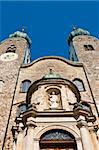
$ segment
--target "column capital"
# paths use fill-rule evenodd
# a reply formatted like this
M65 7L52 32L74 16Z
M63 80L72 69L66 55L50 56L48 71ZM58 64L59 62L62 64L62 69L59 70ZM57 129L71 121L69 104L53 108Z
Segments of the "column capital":
M90 115L92 116L86 116L86 117L87 122L91 122L93 123L97 120L96 119L95 115Z
M84 126L84 127L88 127L88 125L86 121L84 120L78 120L77 123L77 127L80 128Z
M23 130L24 126L23 122L22 117L17 117L16 119L16 123L18 128L17 132L21 132Z
M89 122L88 125L90 131L92 131L97 132L99 129L99 128L98 124L94 124L91 122Z
M75 119L77 119L81 116L87 117L89 114L89 112L84 109L82 104L78 103L77 102L74 106L73 112L74 110L74 115Z
M95 131L94 124L92 122L88 122L88 127L90 132L91 132Z
M24 131L23 130L23 128L24 126L22 122L20 122L19 125L18 132Z
M16 141L17 140L18 132L18 126L13 126L12 128L13 140Z
M97 131L97 136L99 140L99 128Z
M22 122L22 117L17 117L15 121L17 125L21 122Z
M35 128L36 126L35 118L31 117L29 117L28 119L27 117L27 122L26 123L27 127L31 127Z

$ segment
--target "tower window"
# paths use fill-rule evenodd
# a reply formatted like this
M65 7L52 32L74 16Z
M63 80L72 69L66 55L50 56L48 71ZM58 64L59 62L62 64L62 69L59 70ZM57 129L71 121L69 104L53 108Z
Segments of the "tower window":
M76 86L80 92L85 91L85 88L82 80L78 79L74 79L73 82Z
M16 51L16 46L13 44L11 45L7 48L6 53L8 52L12 52L15 53Z
M86 51L90 51L94 50L94 47L91 45L84 45L84 47Z
M21 92L27 93L25 92L27 92L29 87L31 83L31 81L29 80L24 80L23 82L22 80L21 88Z
M4 85L4 81L0 80L0 93L4 92L3 91Z

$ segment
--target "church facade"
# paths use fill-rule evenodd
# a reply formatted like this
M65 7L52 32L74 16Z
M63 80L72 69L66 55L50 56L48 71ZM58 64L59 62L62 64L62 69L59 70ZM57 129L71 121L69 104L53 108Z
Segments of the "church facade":
M31 41L27 34L23 32L18 31L10 35L8 39L5 40L0 43L0 149L5 150L99 150L99 119L98 121L99 113L99 40L95 37L91 36L89 32L85 30L78 28L79 29L74 28L72 32L69 35L68 39L68 43L70 47L69 54L70 52L70 60L61 57L55 56L48 56L40 58L30 63L30 47Z

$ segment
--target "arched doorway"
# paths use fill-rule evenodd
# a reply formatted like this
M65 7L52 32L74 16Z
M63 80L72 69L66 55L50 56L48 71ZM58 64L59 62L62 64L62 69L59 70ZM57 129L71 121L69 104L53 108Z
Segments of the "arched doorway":
M77 150L76 142L74 136L72 135L68 132L64 130L58 129L54 129L50 130L46 132L42 135L40 139L40 144L39 142L40 146L40 150Z

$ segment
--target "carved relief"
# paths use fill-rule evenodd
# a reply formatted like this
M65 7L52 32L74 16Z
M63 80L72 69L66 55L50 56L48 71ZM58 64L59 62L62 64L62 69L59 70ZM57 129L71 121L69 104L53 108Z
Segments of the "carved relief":
M47 91L48 95L48 105L50 109L60 109L61 107L61 95L59 90L57 89L51 88Z
M55 92L53 91L49 96L49 108L54 109L60 108L59 107L59 99Z

